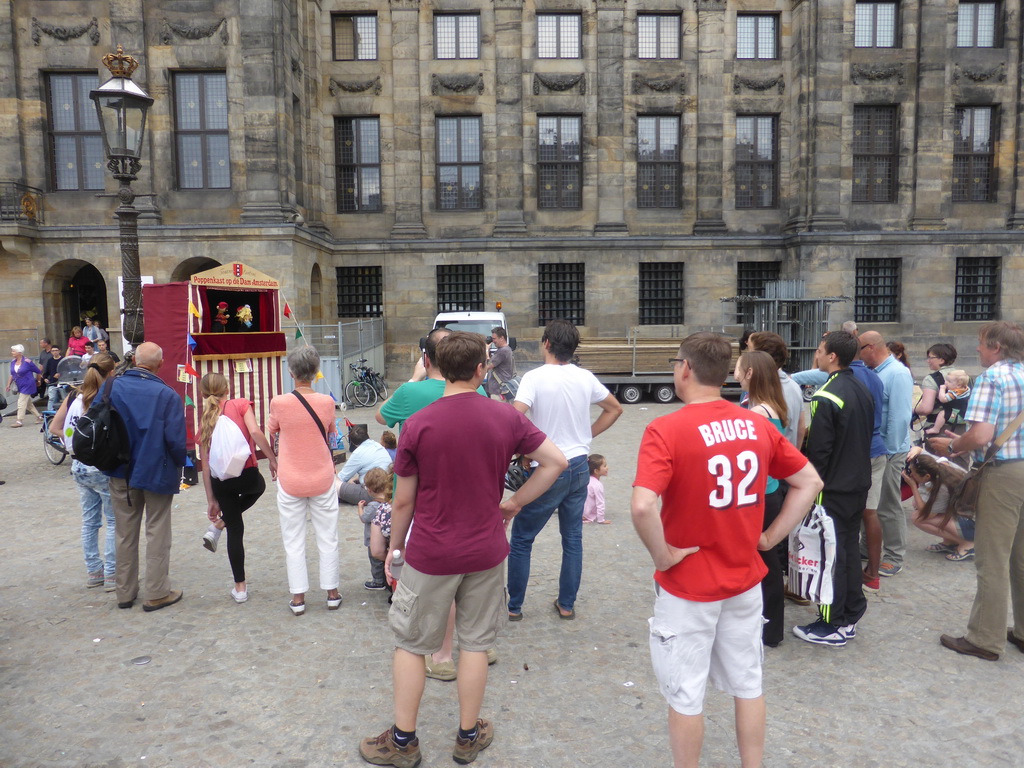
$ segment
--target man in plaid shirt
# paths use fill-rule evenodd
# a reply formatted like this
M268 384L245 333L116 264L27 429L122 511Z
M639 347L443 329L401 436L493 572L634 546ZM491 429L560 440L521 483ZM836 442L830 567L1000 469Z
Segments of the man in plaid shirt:
M993 661L998 659L1007 639L1024 653L1024 429L1018 429L997 452L993 461L984 470L979 499L975 541L977 577L977 591L964 637L940 636L942 645L959 653ZM976 462L984 460L985 450L1016 418L1024 407L1024 329L1010 322L991 322L982 327L979 333L978 355L985 371L977 380L966 415L970 428L961 437L947 431L947 436L928 440L928 449L938 455L954 455L971 451ZM1014 627L1005 629L1008 595L1012 600Z

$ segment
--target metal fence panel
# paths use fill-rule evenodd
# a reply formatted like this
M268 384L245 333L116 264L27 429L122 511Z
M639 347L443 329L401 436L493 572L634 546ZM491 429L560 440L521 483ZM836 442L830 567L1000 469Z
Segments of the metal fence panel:
M312 325L303 327L303 339L289 340L289 351L303 344L303 340L316 347L321 357L321 368L324 378L314 383L314 390L327 394L331 392L341 402L345 384L352 377L349 365L365 358L367 365L384 374L385 368L384 326L382 318L371 318L356 321L326 325ZM283 360L284 389L289 392L295 385Z

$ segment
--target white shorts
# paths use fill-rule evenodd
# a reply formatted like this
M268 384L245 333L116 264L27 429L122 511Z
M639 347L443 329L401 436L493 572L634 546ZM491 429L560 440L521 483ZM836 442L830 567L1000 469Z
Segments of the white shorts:
M707 680L724 692L737 698L752 699L762 695L762 602L760 584L743 593L723 601L699 602L679 598L658 587L653 617L649 621L652 665L662 693L673 710L684 715L701 715Z

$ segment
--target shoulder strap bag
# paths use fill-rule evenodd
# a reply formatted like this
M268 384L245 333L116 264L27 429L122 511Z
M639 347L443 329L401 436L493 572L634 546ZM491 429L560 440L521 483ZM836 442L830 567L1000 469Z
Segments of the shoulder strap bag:
M953 490L948 504L955 510L956 514L969 519L976 519L978 512L978 506L983 470L993 461L996 454L1009 439L1024 423L1024 411L1022 411L992 443L986 451L984 460L968 472L957 488Z
M321 421L306 399L296 390L293 390L291 394L295 396L306 409L316 424L329 450L331 450L329 441L326 430Z

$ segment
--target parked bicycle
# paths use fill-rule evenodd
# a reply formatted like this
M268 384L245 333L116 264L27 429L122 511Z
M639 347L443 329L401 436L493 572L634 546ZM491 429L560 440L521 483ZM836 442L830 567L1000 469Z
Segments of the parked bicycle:
M353 376L345 386L344 396L347 403L357 406L366 407L375 405L378 400L386 400L388 396L388 388L382 376L371 368L362 364L368 361L364 358L348 364Z

